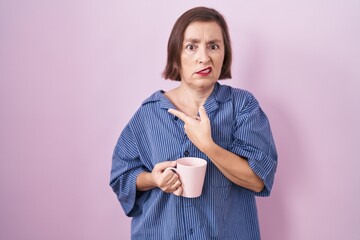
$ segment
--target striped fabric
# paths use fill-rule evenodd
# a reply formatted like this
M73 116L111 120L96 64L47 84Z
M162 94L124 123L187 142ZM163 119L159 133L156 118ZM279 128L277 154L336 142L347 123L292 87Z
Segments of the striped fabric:
M184 132L183 122L167 112L168 108L175 108L169 100L163 95L163 91L156 92L144 102L124 129L116 145L113 156L110 185L117 196L126 215L132 218L131 233L132 239L152 239L156 240L185 239L207 240L212 239L233 239L245 240L260 239L260 235L255 196L269 196L272 187L277 164L277 155L268 120L251 93L217 83L213 92L206 101L205 108L211 122L213 140L222 147L247 159L251 168L266 183L263 192L256 193L236 185L229 181L215 166L206 155L197 149L190 141ZM204 158L208 161L208 165L202 195L197 198L186 198L163 192L158 188L143 192L136 192L136 177L143 171L151 171L156 163L169 160L175 160L184 156Z

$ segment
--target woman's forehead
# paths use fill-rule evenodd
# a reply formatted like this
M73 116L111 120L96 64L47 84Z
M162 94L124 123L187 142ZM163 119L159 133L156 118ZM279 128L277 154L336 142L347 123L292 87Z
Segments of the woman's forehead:
M204 22L196 21L198 22L193 22L190 24L188 26L185 30L184 35L184 41L200 41L205 39L207 41L223 41L222 30L218 23L214 22L215 21L209 22Z

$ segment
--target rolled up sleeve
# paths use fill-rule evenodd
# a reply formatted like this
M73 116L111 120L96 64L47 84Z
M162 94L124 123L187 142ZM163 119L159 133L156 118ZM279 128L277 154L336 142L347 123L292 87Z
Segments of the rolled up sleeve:
M137 148L135 139L129 125L127 125L120 136L113 153L111 173L110 176L110 184L120 203L124 211L127 216L133 216L139 214L141 211L141 206L138 201L137 201L141 194L138 193L136 189L136 180L138 176L141 172L147 171L143 165L140 159Z
M252 98L243 111L239 111L236 117L235 130L233 136L234 140L229 148L230 151L238 155L247 159L250 167L256 175L263 180L265 187L260 193L254 193L258 196L269 196L273 185L277 164L277 154L269 122L265 114L261 109L255 98L251 96Z

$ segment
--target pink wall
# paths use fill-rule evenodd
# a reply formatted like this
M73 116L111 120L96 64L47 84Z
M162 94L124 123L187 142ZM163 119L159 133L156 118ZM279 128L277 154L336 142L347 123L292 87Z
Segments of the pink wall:
M160 75L165 63L167 37L174 22L181 13L193 6L204 5L216 8L225 15L230 26L234 50L233 79L222 83L250 90L255 94L270 117L279 152L279 167L272 197L258 200L263 239L278 240L360 239L360 186L359 162L360 110L360 4L357 0L301 1L292 4L287 1L238 1L230 3L223 1L129 1L125 4L120 1L96 1L0 0L0 239L50 239L54 240L73 239L129 239L129 219L125 217L108 184L112 150L121 130L144 98L157 89L171 89L176 83L162 80Z

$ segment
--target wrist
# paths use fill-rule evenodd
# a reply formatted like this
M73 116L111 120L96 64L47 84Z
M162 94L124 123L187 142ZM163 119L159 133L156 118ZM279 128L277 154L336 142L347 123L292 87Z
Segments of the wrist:
M147 181L151 187L152 188L154 188L158 187L155 177L156 177L154 173L153 172L149 172L149 174L147 176Z
M149 172L143 172L138 175L136 183L137 190L142 191L146 191L154 188L157 187L155 182L154 181L152 174Z
M210 155L211 151L213 151L213 150L217 145L214 141L210 141L210 142L203 145L202 149L200 149L201 151L207 155Z

